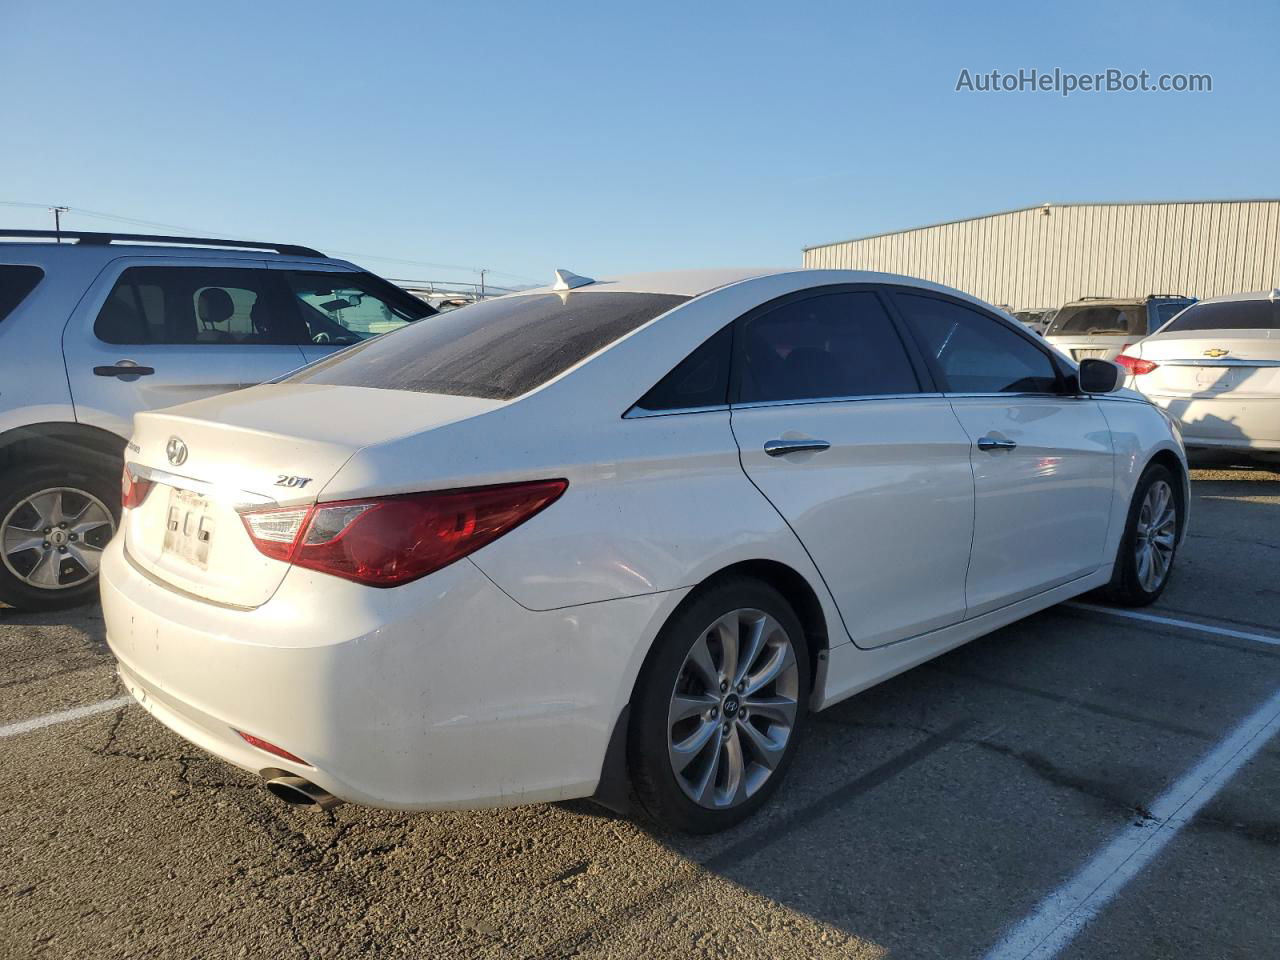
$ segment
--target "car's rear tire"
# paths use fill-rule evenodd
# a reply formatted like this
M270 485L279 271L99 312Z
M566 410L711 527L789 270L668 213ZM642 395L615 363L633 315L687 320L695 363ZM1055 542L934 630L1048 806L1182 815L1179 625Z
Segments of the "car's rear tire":
M1184 521L1178 479L1169 468L1161 464L1150 464L1143 473L1136 488L1119 548L1113 580L1104 592L1104 599L1123 606L1147 606L1156 601L1165 589L1173 569L1180 532Z
M663 628L642 672L632 703L628 748L629 767L634 791L643 809L660 827L694 833L708 833L725 829L747 818L769 800L788 770L806 717L811 684L809 653L801 623L785 598L769 584L749 578L732 578L698 592Z
M97 575L101 552L115 531L120 517L118 477L72 463L47 461L0 472L0 601L21 610L38 611L62 609L83 604L97 598Z

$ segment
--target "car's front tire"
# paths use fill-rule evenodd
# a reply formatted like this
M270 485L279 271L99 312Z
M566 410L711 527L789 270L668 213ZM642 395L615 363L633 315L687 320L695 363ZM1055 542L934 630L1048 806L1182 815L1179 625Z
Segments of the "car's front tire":
M119 488L117 478L72 463L46 462L22 466L0 473L0 601L21 610L38 611L61 609L87 603L97 597L97 575L101 554L119 523Z
M665 625L638 681L629 731L628 758L633 786L642 807L660 826L685 832L708 833L728 828L754 813L773 795L789 768L806 716L811 683L809 656L802 625L785 598L765 582L735 577L703 589Z
M1113 580L1105 592L1105 598L1123 606L1147 606L1156 601L1165 589L1172 571L1183 521L1181 500L1178 493L1179 480L1168 467L1157 463L1148 466L1137 484L1119 549Z

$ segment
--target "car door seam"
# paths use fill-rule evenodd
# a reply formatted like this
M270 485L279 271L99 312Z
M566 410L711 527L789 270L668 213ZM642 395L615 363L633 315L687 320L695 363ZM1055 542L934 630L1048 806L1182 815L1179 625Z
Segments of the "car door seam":
M969 579L976 541L977 523L978 490L977 486L975 456L975 442L955 408L953 398L945 395L945 400L963 435L969 440L968 455L972 491L971 505L972 509L970 543L966 565L965 580L964 611L959 622L963 622L969 620Z
M737 457L740 469L748 481L774 510L798 543L812 565L832 602L848 641L861 649L873 649L860 647L853 638L842 609L816 560L789 520L751 476L742 459L742 446L733 427L733 405L729 404L729 424L731 436L737 450Z

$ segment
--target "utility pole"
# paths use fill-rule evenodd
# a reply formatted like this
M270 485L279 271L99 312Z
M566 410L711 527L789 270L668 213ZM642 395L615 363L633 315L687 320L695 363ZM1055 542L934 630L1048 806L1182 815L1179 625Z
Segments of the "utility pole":
M47 209L54 214L56 242L61 243L60 232L60 217L62 213L68 212L69 208L65 206L54 206Z
M480 294L479 296L482 301L485 297L485 276L488 271L486 267L479 270L480 278Z

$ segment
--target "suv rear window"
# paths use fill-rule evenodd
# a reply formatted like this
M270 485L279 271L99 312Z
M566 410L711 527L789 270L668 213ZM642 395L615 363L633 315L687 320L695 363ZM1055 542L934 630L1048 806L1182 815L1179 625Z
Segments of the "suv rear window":
M1058 313L1046 331L1045 336L1066 335L1121 334L1147 334L1146 307L1141 304L1083 304L1065 306Z
M34 266L12 265L0 265L0 321L4 320L30 293L44 276L43 270Z
M659 294L576 291L568 294L526 294L485 301L424 319L392 333L363 342L289 376L282 382L307 382L508 400L535 389L585 358L661 314L687 301L689 297Z
M1161 332L1175 332L1201 330L1253 329L1280 330L1280 305L1272 300L1247 300L1200 303L1190 306L1170 322Z

